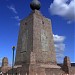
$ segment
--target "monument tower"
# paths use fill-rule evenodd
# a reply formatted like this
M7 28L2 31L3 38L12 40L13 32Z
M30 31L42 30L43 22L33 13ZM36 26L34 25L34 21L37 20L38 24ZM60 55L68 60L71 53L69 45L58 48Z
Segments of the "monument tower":
M41 73L38 71L41 71L42 74L38 74L40 75L44 75L42 72L44 72L43 69L44 71L46 67L50 67L50 65L57 65L56 61L56 57L54 45L53 36L51 23L51 19L50 21L49 19L44 17L40 12L39 10L41 6L40 2L37 0L33 0L30 4L30 6L32 10L32 11L28 17L22 20L21 19L20 26L19 35L18 37L17 50L16 54L15 65L23 65L24 69L23 67L24 72L30 73L28 74L31 75L37 75L33 72L36 72Z

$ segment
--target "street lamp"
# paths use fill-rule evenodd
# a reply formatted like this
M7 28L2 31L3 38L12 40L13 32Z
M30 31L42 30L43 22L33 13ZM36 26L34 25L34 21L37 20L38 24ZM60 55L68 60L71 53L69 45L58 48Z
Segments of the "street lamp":
M13 53L12 58L12 75L15 73L13 73L14 71L13 72L14 66L14 56L15 46L13 46L12 49Z

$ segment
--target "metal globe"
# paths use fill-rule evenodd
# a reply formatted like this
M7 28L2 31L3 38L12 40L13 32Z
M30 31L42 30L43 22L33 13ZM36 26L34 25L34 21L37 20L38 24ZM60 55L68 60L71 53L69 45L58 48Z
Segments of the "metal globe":
M31 9L33 10L37 9L35 10L39 10L41 6L40 2L37 0L33 0L30 4Z

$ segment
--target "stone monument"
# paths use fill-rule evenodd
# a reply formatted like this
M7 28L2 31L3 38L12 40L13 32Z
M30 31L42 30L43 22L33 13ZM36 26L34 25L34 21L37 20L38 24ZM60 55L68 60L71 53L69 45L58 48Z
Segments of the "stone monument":
M16 60L15 64L30 63L30 61L35 60L35 63L39 64L43 63L41 64L56 64L56 57L54 45L53 36L51 24L51 21L43 16L40 12L39 10L40 8L40 2L37 0L33 0L31 4L30 4L32 11L32 13L26 18L22 20L21 19L20 28L18 40L17 47ZM30 60L30 59L32 56L33 58Z
M40 5L41 5L39 1L37 0L33 0L30 5L30 6L32 10L31 14L26 18L22 20L21 19L20 28L19 34L17 47L16 58L15 65L22 65L26 67L24 68L26 68L24 72L31 73L28 75L35 75L35 73L43 73L38 75L42 75L46 74L44 72L46 71L44 71L46 67L50 67L50 65L57 65L56 61L56 57L54 45L53 36L51 24L51 21L43 16L40 12L39 9L40 9Z
M22 20L21 19L20 26L19 34L18 38L17 49L16 54L15 65L22 65L21 73L22 71L21 75L26 75L24 74L31 75L36 75L36 74L40 75L44 75L46 74L45 71L46 68L59 68L61 67L57 66L56 59L56 55L54 46L53 35L52 31L51 20L47 18L46 18L41 14L39 10L41 6L40 2L37 0L33 0L30 4L30 6L32 10L32 11L28 17Z
M69 57L65 56L63 64L63 69L66 73L71 74L72 73L71 70L71 63Z
M6 57L5 56L2 60L1 72L4 73L5 73L12 68L8 65L8 58Z
M6 57L5 56L2 60L2 67L7 66L8 66L8 58Z

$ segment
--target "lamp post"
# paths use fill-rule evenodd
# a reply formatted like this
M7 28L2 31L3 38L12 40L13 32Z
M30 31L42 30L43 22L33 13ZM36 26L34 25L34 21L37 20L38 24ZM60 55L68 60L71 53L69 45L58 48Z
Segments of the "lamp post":
M14 70L13 72L14 66L14 56L15 46L13 46L12 49L13 53L12 54L12 75L14 74Z

